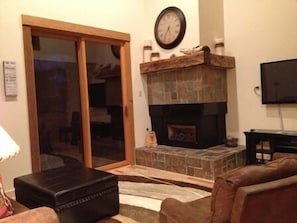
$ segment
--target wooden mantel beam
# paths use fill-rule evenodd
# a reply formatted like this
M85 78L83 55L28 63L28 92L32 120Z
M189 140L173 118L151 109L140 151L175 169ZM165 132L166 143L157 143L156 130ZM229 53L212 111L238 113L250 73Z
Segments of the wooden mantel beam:
M140 64L140 70L141 74L149 74L161 71L165 71L177 69L182 68L192 67L193 66L204 65L219 69L231 69L235 68L235 58L230 56L223 56L210 53L206 51L202 51L198 53L199 54L174 57L169 59L164 59L156 61L144 63Z

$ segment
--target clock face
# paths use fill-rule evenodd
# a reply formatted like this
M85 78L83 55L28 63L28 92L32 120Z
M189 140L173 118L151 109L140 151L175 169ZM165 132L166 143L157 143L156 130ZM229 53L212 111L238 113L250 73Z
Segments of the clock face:
M169 11L162 17L158 25L157 31L160 39L163 43L168 44L172 43L177 37L180 31L181 27L180 21L177 15L177 14L172 11Z
M161 12L156 21L155 26L155 37L157 42L162 48L169 49L176 47L182 40L184 36L185 32L186 24L185 18L181 10L175 7L168 7Z

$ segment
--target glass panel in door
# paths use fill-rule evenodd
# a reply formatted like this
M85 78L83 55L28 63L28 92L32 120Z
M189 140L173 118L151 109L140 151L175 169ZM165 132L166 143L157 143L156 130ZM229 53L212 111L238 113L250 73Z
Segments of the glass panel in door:
M33 36L34 64L36 88L36 94L38 118L39 135L41 166L42 170L53 168L65 165L80 165L83 161L83 151L82 142L80 102L79 79L77 59L76 49L76 45L75 41Z
M98 167L120 161L125 160L125 149L124 142L123 119L122 93L121 82L121 75L119 51L119 47L110 45L86 41L86 53L88 73L89 108L90 120L91 143L92 157L92 163L93 167Z

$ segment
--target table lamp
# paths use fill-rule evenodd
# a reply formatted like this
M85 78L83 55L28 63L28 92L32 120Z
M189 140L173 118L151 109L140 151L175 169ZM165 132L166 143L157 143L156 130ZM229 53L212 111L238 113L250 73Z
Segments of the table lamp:
M19 152L20 148L15 142L4 129L0 125L0 162L1 162L10 158L17 154ZM13 212L13 210L9 199L6 195L3 188L2 183L2 178L0 174L0 219L7 216L11 215Z
M15 142L4 129L0 125L0 162L1 162L10 158L17 154L19 152L20 148Z

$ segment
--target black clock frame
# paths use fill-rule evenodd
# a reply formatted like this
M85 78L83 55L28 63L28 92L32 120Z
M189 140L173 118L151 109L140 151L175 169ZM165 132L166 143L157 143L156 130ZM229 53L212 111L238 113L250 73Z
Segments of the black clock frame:
M186 28L186 19L183 13L179 8L171 6L164 9L161 12L158 16L155 23L154 30L155 39L159 46L165 49L171 49L177 46L183 39L185 34ZM180 21L181 27L180 31L177 37L173 42L169 43L165 43L160 40L158 36L158 25L164 14L168 13L169 11L173 11L178 17Z

